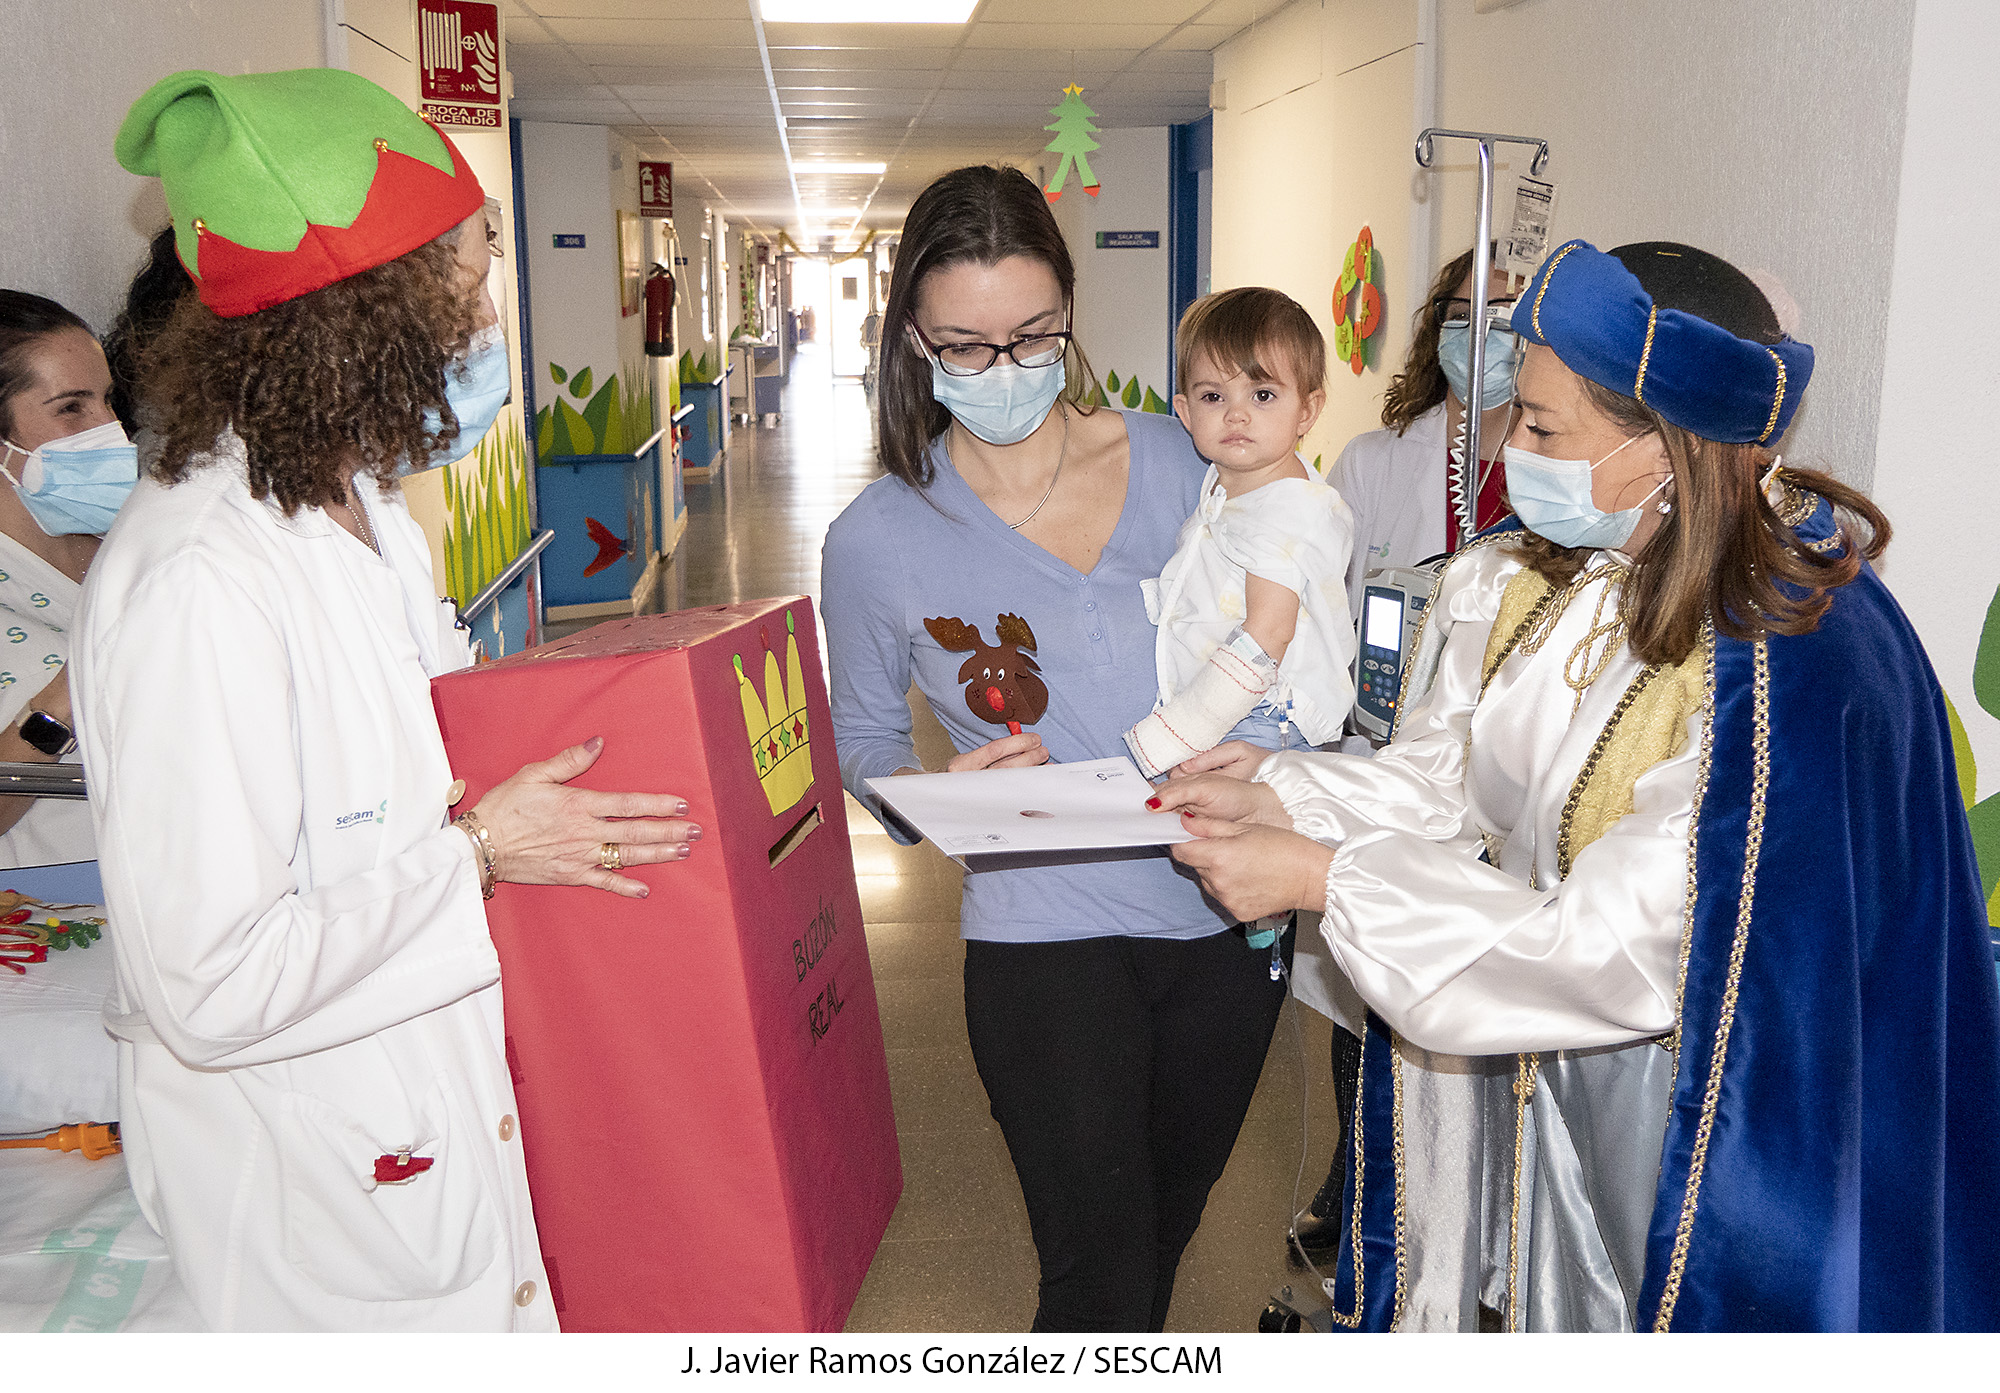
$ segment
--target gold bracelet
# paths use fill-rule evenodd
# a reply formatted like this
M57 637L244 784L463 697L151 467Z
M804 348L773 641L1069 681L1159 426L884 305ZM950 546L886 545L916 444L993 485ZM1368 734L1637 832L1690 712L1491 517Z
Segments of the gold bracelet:
M488 831L474 813L468 812L455 817L452 823L472 840L479 863L480 886L483 898L490 900L494 896L498 881L498 856Z

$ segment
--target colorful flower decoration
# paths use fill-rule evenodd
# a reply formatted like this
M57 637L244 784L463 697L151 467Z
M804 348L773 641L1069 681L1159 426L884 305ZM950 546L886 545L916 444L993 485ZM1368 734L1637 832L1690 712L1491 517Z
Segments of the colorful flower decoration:
M1337 355L1358 376L1377 356L1373 340L1382 323L1384 304L1380 286L1382 258L1373 246L1371 229L1365 225L1345 253L1341 275L1332 303L1335 326L1334 343Z

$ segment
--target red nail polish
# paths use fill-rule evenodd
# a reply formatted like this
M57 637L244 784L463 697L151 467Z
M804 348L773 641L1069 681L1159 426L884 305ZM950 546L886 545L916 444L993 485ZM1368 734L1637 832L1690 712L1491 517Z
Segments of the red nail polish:
M1155 796L1147 799L1145 805L1148 809L1155 810L1159 810L1162 806L1160 797Z

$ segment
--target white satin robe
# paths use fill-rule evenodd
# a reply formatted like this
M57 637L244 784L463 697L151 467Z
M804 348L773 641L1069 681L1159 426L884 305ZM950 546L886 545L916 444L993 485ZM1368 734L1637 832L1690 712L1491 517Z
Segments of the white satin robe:
M1338 848L1328 874L1323 935L1360 996L1402 1037L1410 1288L1403 1329L1472 1328L1478 1300L1505 1310L1509 1231L1514 1227L1512 1088L1518 1051L1546 1051L1521 1166L1521 1328L1629 1328L1659 1159L1672 1057L1652 1042L1675 1026L1678 956L1702 715L1692 715L1682 751L1639 776L1633 810L1575 856L1569 877L1557 875L1558 838L1565 801L1601 729L1642 665L1622 644L1578 702L1563 667L1591 625L1604 578L1577 595L1536 652L1513 652L1481 695L1481 669L1503 591L1521 563L1503 543L1464 553L1444 574L1429 622L1450 625L1428 693L1413 692L1398 737L1374 758L1289 752L1271 756L1256 776L1276 789L1299 831Z

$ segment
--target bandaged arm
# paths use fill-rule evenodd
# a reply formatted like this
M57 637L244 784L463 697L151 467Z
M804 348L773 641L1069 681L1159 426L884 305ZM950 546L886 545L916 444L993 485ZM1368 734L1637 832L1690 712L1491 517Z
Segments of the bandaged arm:
M1126 733L1124 739L1138 766L1150 778L1157 778L1182 761L1219 743L1231 729L1257 706L1278 682L1278 665L1249 634L1237 628L1180 692Z

